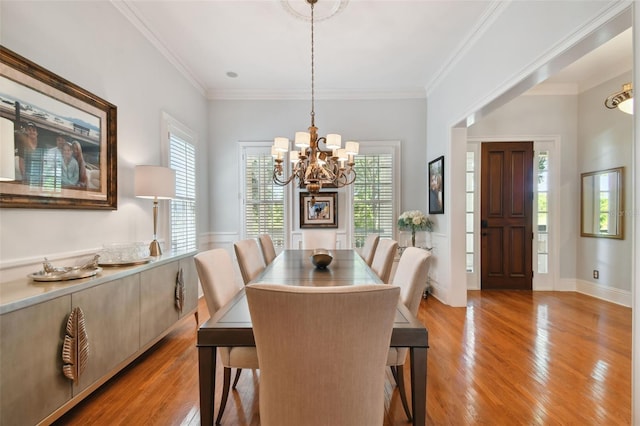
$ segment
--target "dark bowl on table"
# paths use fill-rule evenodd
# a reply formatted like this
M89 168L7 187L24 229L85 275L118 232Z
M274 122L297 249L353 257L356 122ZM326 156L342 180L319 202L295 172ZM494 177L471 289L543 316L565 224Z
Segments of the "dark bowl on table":
M312 264L316 267L320 269L324 269L333 261L333 257L329 251L325 249L315 249L310 257Z

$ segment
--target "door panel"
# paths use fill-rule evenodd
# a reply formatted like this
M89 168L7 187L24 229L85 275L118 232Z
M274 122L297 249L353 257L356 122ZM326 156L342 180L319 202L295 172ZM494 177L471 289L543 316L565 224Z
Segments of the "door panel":
M481 206L481 289L519 289L530 290L532 286L532 234L533 168L533 142L497 142L482 144Z

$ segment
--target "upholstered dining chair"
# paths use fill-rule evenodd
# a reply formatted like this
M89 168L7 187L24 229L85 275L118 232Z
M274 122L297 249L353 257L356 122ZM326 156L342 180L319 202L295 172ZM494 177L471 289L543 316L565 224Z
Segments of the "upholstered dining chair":
M258 238L262 252L264 261L267 266L275 259L276 255L275 248L272 240L269 234L261 234Z
M371 266L371 268L384 283L388 283L395 255L397 251L398 244L397 241L390 239L380 239L376 248Z
M303 245L302 249L320 249L335 250L337 246L337 236L336 231L328 230L304 230L303 233L303 239L302 243Z
M431 252L415 247L408 247L404 251L400 259L394 276L391 282L392 285L400 287L400 299L411 313L415 316L418 311L423 292L426 286L428 270L429 266L428 262ZM403 367L407 357L408 349L391 347L389 350L387 364L390 367L400 393L402 404L409 421L413 420L409 410L405 391Z
M385 366L396 309L399 299L399 288L394 286L374 285L327 287L301 287L270 284L249 284L246 291L260 367L260 394L259 399L260 421L262 426L379 425L383 425Z
M379 240L379 234L369 234L366 238L360 254L367 264L367 265L371 266L373 259Z
M263 271L266 266L261 250L256 239L245 239L234 243L234 248L240 271L245 285L255 278Z
M196 268L207 306L211 316L219 309L231 300L243 287L242 283L235 279L235 274L233 262L227 251L223 249L214 249L198 253L194 257ZM218 347L219 357L224 368L223 381L223 392L219 412L216 420L216 424L220 423L225 408L229 393L231 378L231 368L236 368L236 373L232 388L235 389L243 367L244 369L259 369L256 347Z

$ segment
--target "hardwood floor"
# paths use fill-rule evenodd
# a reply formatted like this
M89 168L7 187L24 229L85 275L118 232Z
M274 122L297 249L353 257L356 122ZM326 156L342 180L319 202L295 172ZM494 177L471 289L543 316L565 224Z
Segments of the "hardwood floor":
M432 425L631 425L631 309L575 293L495 291L469 291L467 308L454 308L444 305L432 297L422 301L419 316L429 330L430 347L428 355L427 420ZM179 327L138 360L56 422L60 425L199 425L198 379L195 320L191 317L184 320ZM236 392L231 393L222 421L223 425L259 425L257 394L259 373L244 370ZM396 387L389 373L386 386L385 425L407 425ZM201 322L208 318L207 307L201 299L199 306ZM216 387L216 410L220 397L220 386ZM218 384L223 380L219 370Z

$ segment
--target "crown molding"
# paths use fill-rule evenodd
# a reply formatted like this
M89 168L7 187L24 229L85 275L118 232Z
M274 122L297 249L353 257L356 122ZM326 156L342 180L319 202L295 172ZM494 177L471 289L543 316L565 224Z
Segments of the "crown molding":
M177 55L173 53L157 35L157 33L148 22L144 20L135 5L133 0L111 0L111 4L130 21L135 28L171 63L203 96L206 94L205 86L191 71L181 60Z
M370 100L393 99L426 99L426 90L417 88L419 89L410 89L390 91L378 90L316 90L315 99L320 100ZM261 89L233 90L218 90L212 89L207 91L207 99L212 100L309 100L311 96L310 90L265 90Z
M425 85L425 91L428 96L433 89L442 81L461 59L476 43L487 30L508 6L510 2L502 0L494 0L488 7L485 12L480 18L468 34L451 53L449 57L435 74L433 78Z

